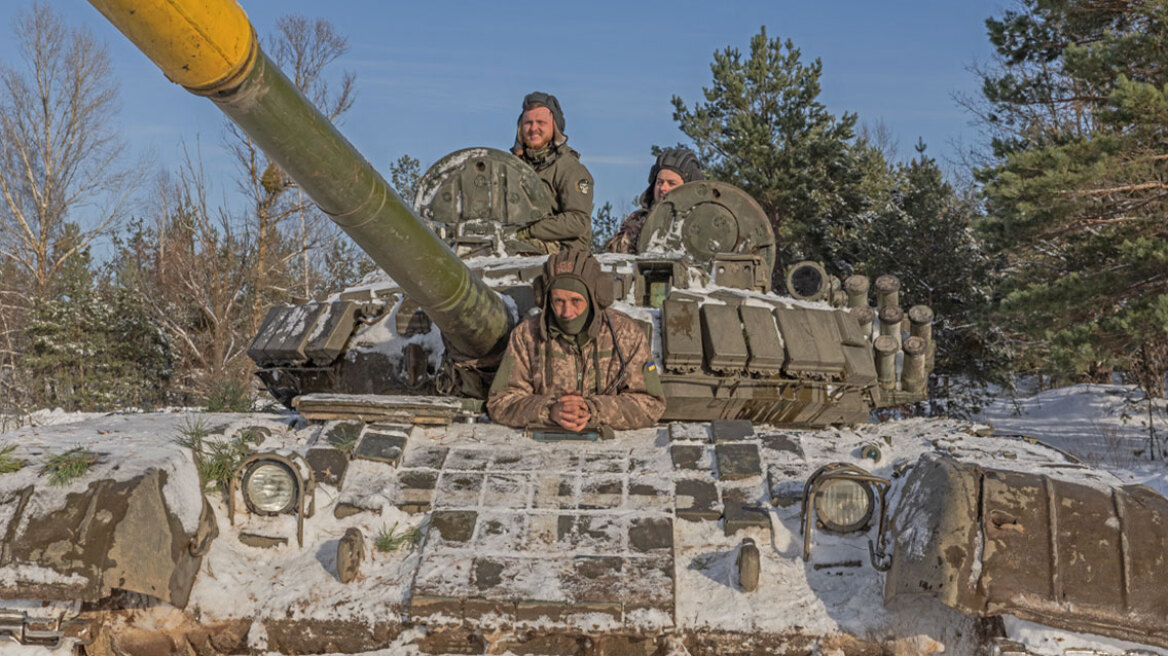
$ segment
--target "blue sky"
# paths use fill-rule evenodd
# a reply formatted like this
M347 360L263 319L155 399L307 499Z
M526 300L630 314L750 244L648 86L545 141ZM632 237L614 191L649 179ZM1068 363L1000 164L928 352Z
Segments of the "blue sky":
M833 113L854 112L867 124L882 122L893 132L901 159L911 157L918 137L944 165L977 142L969 116L952 100L955 93L976 94L976 82L967 67L990 56L983 20L1010 6L1004 2L939 2L935 0L810 2L790 0L710 2L475 3L434 0L396 2L283 0L242 2L262 39L273 33L277 17L290 14L327 18L349 41L350 50L333 68L357 75L357 102L340 123L340 130L381 170L403 153L419 158L425 168L448 152L471 146L509 147L521 98L536 88L557 95L565 111L569 141L595 176L597 206L608 200L623 212L645 185L653 146L686 141L672 118L671 96L677 95L692 105L711 81L712 52L731 46L747 52L750 38L765 24L769 36L793 40L807 62L818 57L823 63L822 100ZM219 181L215 196L232 203L231 161L222 144L223 116L209 103L170 83L85 1L45 0L75 26L86 26L108 45L121 89L120 125L131 155L150 153L157 167L175 167L181 159L183 142L201 149L210 179ZM7 0L0 12L7 38L17 10L32 3ZM0 39L0 62L16 64L12 38Z

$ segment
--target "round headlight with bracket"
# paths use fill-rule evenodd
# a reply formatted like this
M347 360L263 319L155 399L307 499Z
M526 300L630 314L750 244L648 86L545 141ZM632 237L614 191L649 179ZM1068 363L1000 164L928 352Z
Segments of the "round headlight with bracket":
M853 464L842 462L834 462L822 466L813 473L804 484L800 516L803 539L803 560L808 560L810 555L812 527L817 527L830 532L840 534L854 533L867 530L872 523L876 507L876 492L879 491L880 512L877 533L877 545L869 544L874 566L880 569L885 556L883 548L887 503L886 496L891 484L889 480L872 474Z
M864 482L846 478L825 479L817 488L814 508L817 519L825 530L843 534L864 530L870 524L875 506L875 496L871 485Z
M272 515L290 512L296 509L300 490L298 476L285 462L273 459L257 459L248 465L242 476L242 497L249 511L257 514Z
M297 453L285 449L252 454L243 459L231 477L228 498L228 517L233 527L237 494L241 496L249 513L260 515L296 514L298 543L303 547L303 526L305 518L313 516L315 508L315 484L310 467L305 459Z

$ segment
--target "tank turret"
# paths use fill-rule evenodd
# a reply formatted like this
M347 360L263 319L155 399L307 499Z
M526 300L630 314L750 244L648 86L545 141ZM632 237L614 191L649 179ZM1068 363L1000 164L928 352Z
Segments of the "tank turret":
M667 402L665 420L745 419L786 425L817 426L863 422L874 407L924 399L927 370L918 344L902 349L902 322L873 323L867 294L845 293L843 283L814 262L799 262L787 271L787 296L772 293L770 286L777 243L764 211L746 192L723 182L699 181L678 186L650 210L639 237L639 256L602 254L597 257L612 277L617 307L640 322L653 342ZM422 178L414 207L458 252L474 258L474 266L492 280L507 280L509 296L538 273L541 261L515 258L530 251L514 238L515 230L547 213L537 174L511 154L484 148L472 148L450 154L431 167ZM900 313L898 296L880 295L879 306ZM874 343L878 335L893 335L893 347ZM908 377L902 381L898 371L907 367ZM517 301L522 313L531 306Z

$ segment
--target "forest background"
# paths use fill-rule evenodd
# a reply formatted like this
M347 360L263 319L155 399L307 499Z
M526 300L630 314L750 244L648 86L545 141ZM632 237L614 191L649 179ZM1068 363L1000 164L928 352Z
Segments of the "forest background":
M940 402L914 411L960 413L977 410L988 386L1010 389L1019 375L1035 376L1043 387L1081 381L1130 383L1144 399L1163 398L1168 359L1168 53L1168 1L1024 0L984 21L993 56L973 66L980 93L955 99L984 136L944 171L921 142L907 159L898 159L891 131L854 113L834 113L821 101L822 62L765 28L713 54L709 83L699 97L672 97L679 142L698 151L711 178L739 185L760 202L780 239L780 266L804 259L821 260L832 274L879 272L900 276L904 302L929 304L937 314L938 362L930 384ZM256 399L246 347L270 305L327 296L367 274L373 266L244 135L230 126L222 128L241 202L214 202L202 148L191 144L182 163L168 168L127 163L114 121L119 91L104 44L47 6L30 4L13 19L20 56L0 65L0 417L17 417L32 409L105 410L180 405L247 410ZM348 49L346 38L325 20L287 15L263 41L265 49L328 117L341 118L354 104L359 81L336 65ZM411 199L422 163L404 154L384 172L403 196ZM602 203L593 219L597 245L616 228L633 199Z

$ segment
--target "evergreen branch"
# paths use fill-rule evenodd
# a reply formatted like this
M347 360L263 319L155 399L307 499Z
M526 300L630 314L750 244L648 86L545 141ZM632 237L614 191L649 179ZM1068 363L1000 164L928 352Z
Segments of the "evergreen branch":
M0 474L16 472L25 466L26 463L12 455L17 448L17 444L5 444L0 447Z
M1085 215L1072 218L1069 222L1038 234L1037 237L1045 241L1061 237L1078 229L1093 230L1099 226L1123 223L1140 222L1159 222L1159 218L1145 215L1124 215L1108 217ZM1138 209L1168 194L1157 194L1157 195L1138 204L1130 209Z
M1071 192L1075 195L1086 196L1101 196L1119 193L1126 193L1150 190L1168 190L1168 184L1157 182L1149 182L1138 184L1126 185L1115 187L1099 189L1087 189Z
M1142 290L1140 289L1149 286L1155 286L1156 283L1165 279L1165 274L1161 273L1133 283L1124 289L1126 298L1127 293Z
M1150 217L1144 216L1133 216L1123 215L1118 217L1104 218L1081 217L1078 220L1090 225L1103 225L1119 223L1138 222L1148 221Z
M50 484L54 486L62 486L83 475L88 471L90 467L99 461L99 455L82 447L76 447L62 453L49 455L45 460L40 470L42 474L48 474Z

